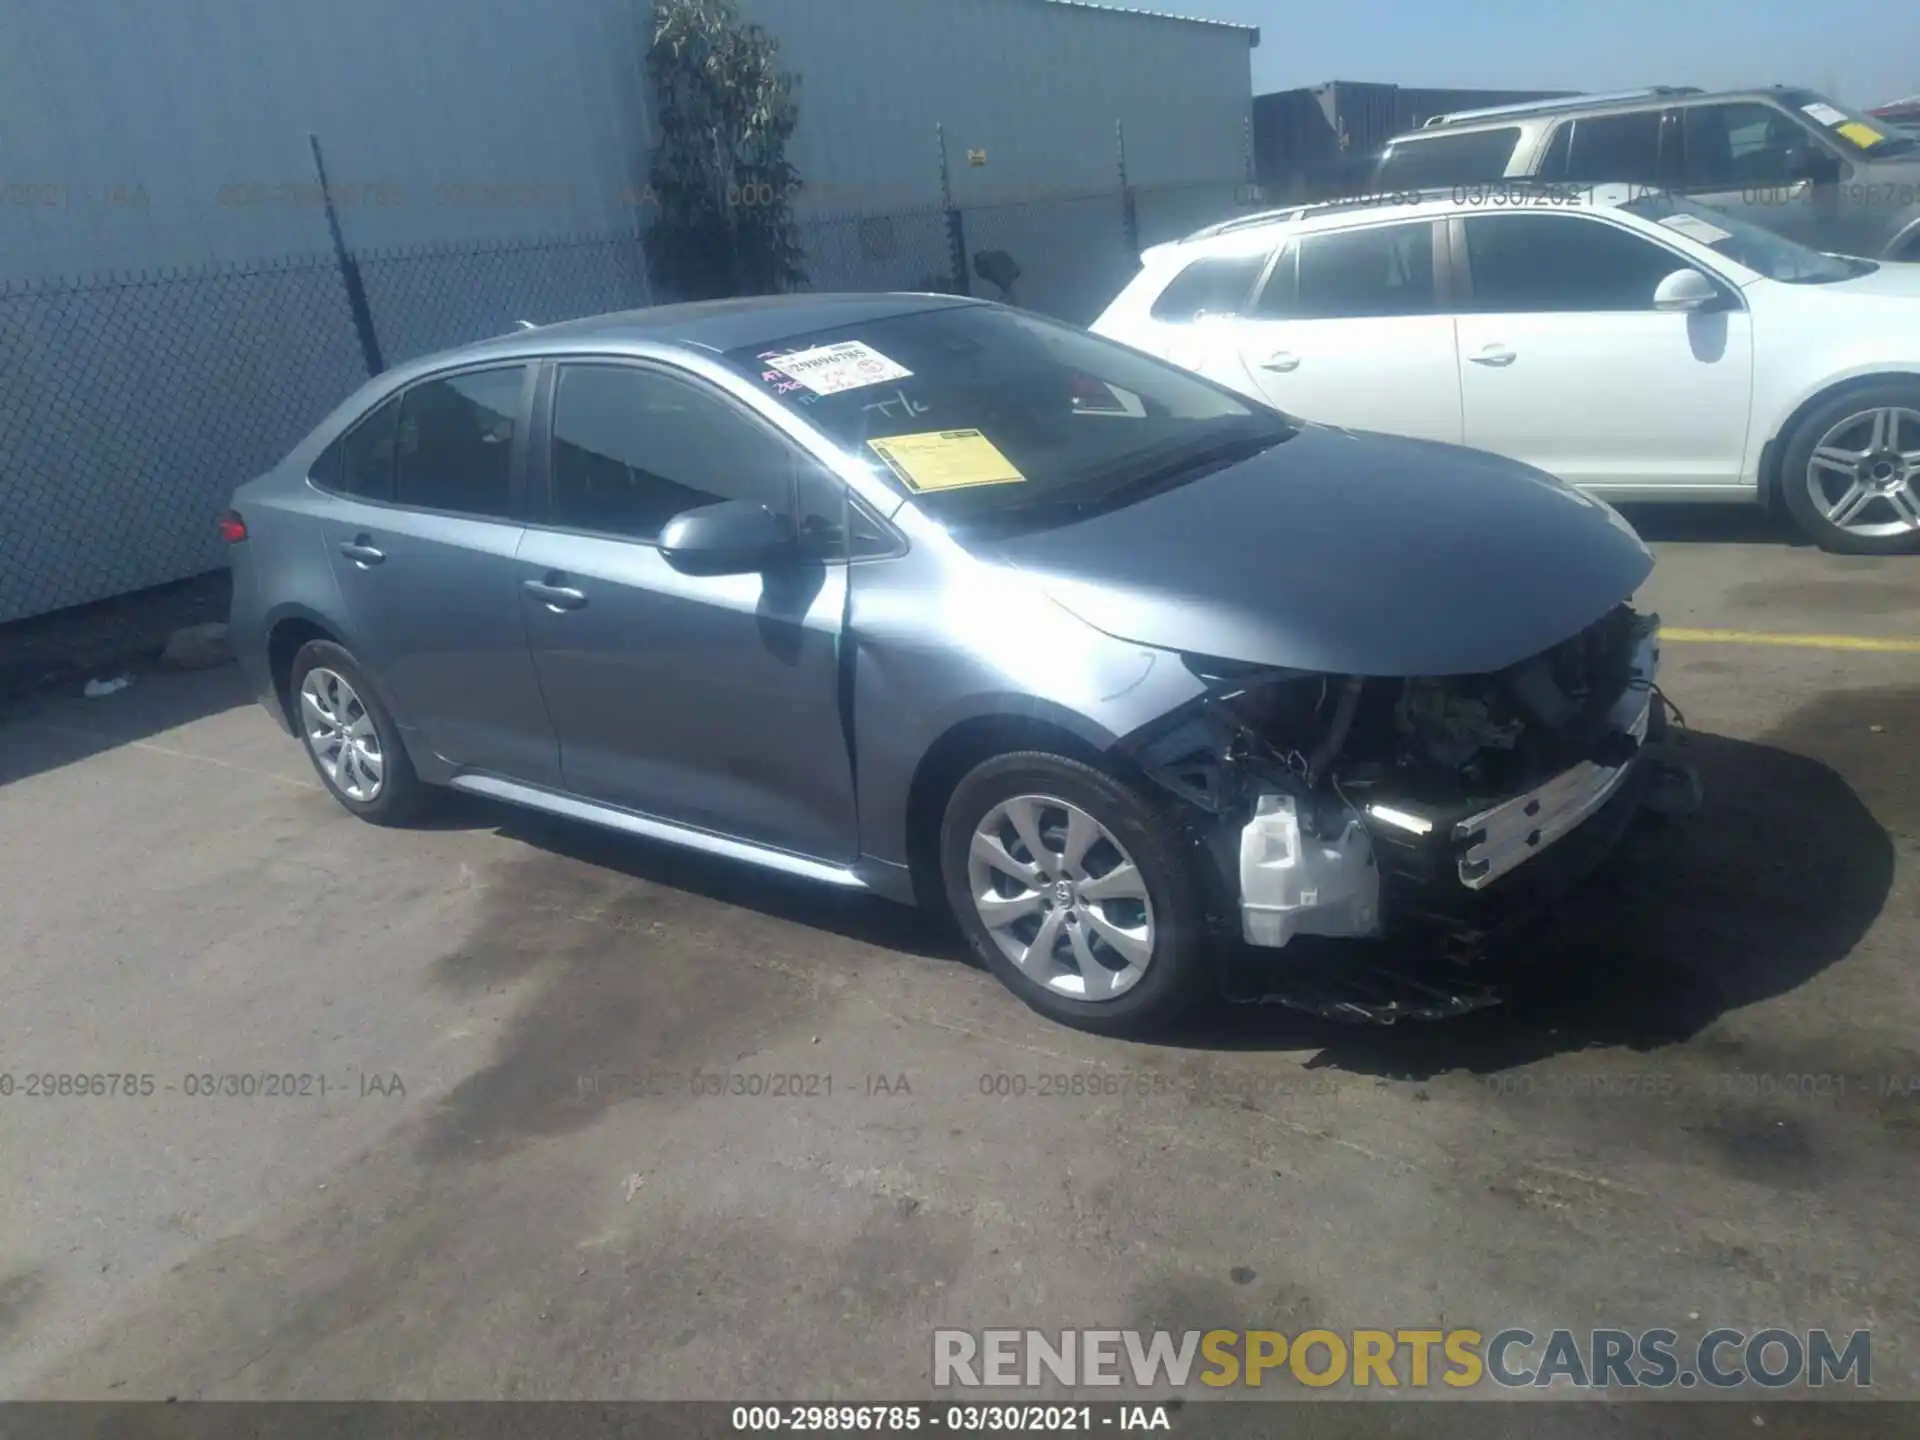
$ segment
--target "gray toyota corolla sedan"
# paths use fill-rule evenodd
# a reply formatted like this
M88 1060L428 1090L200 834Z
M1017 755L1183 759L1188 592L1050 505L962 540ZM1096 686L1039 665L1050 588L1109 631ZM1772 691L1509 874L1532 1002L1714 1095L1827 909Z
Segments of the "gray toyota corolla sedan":
M1656 621L1630 608L1652 556L1610 508L1522 465L1464 449L1306 425L1120 345L1002 306L934 295L767 297L654 309L530 329L408 364L366 384L270 473L241 487L221 525L234 561L233 641L263 704L302 741L331 794L362 819L400 823L450 787L833 885L949 907L980 956L1021 999L1055 1019L1111 1033L1160 1025L1209 984L1230 938L1278 952L1297 938L1484 931L1573 883L1615 844L1661 765Z

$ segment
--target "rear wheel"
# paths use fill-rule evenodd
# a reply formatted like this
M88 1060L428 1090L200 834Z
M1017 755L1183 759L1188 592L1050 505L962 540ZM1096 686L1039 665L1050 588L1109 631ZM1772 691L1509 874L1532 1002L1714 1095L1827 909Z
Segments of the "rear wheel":
M1132 786L1092 766L1045 752L1020 752L986 761L963 778L948 804L941 840L942 874L948 903L977 955L1027 1005L1055 1020L1097 1033L1133 1034L1162 1028L1183 1012L1204 986L1206 938L1199 892L1171 816Z
M305 750L328 791L346 810L374 824L401 825L421 817L437 793L419 780L391 716L349 652L333 642L316 640L306 643L294 657L289 679L290 711Z
M1782 461L1781 481L1786 508L1805 533L1823 548L1837 553L1892 554L1920 549L1920 381L1892 379L1856 389L1815 406L1789 435Z

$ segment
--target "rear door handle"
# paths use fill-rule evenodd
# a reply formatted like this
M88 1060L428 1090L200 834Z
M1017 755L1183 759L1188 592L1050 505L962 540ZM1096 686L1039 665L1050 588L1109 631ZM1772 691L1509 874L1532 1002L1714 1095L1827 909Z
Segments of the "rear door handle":
M369 536L361 535L352 541L340 543L339 549L342 554L364 568L382 563L386 557L384 552L372 545Z
M1276 352L1260 362L1260 368L1271 371L1289 372L1298 368L1301 362L1298 356L1288 352Z
M1483 348L1479 354L1470 357L1473 363L1490 366L1501 367L1511 364L1517 357L1515 351L1503 345L1488 345Z
M557 613L580 609L587 604L587 595L579 589L551 584L543 581L527 580L522 583L525 590L542 601L549 609Z

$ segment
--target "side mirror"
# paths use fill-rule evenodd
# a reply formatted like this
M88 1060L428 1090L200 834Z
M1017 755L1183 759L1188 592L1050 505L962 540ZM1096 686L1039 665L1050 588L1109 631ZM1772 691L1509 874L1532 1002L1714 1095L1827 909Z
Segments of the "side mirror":
M1682 269L1667 275L1656 287L1653 300L1653 309L1661 311L1699 312L1713 307L1720 301L1720 291L1706 276L1694 269Z
M672 518L660 534L658 545L663 558L675 569L689 575L708 576L760 573L799 554L799 536L790 515L778 514L762 505L742 499L695 508Z

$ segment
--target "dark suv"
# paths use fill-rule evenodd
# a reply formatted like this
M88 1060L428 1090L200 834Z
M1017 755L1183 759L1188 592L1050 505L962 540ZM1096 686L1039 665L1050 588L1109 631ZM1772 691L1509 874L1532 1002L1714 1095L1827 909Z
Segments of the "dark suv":
M1822 251L1897 261L1920 261L1920 137L1886 120L1852 112L1807 89L1780 87L1710 93L1690 88L1658 88L1530 103L1433 117L1420 130L1393 138L1373 174L1376 189L1396 191L1439 186L1490 186L1509 179L1573 184L1620 181L1665 189L1749 220Z

